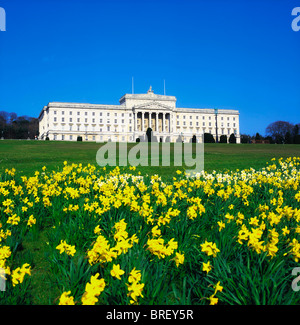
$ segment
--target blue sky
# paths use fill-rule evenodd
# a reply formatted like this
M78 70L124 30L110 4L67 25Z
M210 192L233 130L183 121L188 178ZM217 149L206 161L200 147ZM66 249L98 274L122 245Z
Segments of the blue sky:
M126 0L97 1L93 0L0 0L0 6L6 10L6 32L0 32L0 110L37 117L44 105L51 101L83 102L105 104L117 104L120 97L126 93L131 93L131 79L133 75L135 93L145 93L151 84L155 93L163 94L163 79L166 83L166 94L177 96L177 107L240 109L240 132L250 134L257 132L264 134L267 124L277 120L285 120L294 123L300 123L300 33L292 30L291 23L294 18L291 14L293 7L300 7L300 1L288 0L154 0L150 1Z

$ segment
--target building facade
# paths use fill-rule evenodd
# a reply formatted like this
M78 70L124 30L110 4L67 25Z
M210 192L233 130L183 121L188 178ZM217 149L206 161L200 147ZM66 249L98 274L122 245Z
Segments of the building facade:
M77 141L77 136L81 136L83 141L114 142L135 142L138 138L141 140L145 139L147 129L151 127L153 136L160 142L174 142L179 141L190 142L195 135L197 142L203 142L203 133L211 133L214 137L223 135L227 135L228 140L231 133L235 134L238 143L240 142L239 121L239 110L184 108L176 108L176 97L154 94L151 86L146 94L126 94L120 98L119 105L111 105L55 102L51 102L44 106L39 116L39 138L45 140L48 136L49 140Z

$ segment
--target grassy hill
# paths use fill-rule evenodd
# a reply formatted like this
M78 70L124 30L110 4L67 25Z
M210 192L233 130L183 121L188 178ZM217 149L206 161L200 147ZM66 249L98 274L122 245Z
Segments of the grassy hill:
M60 168L65 160L71 163L96 164L96 153L102 144L90 142L45 141L9 140L2 140L0 143L0 172L8 168L16 168L17 172L27 175L32 175L34 171L39 170L44 166L49 170ZM265 166L266 162L273 158L296 156L300 156L300 145L279 145L257 144L205 144L204 149L204 156L205 170L209 172L215 170L220 171L250 168L251 167L256 169ZM137 167L137 172L152 174L157 173L164 177L168 177L174 174L177 169L184 169L184 167L171 166L166 168L161 166L153 167L149 166L147 167ZM128 150L136 145L137 144L128 144ZM171 144L171 162L173 161L172 157L173 153Z

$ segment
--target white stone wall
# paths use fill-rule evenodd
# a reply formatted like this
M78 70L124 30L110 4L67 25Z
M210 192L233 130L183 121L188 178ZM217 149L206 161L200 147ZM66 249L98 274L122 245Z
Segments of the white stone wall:
M157 95L152 92L145 94L126 94L120 100L120 105L105 105L85 104L52 102L45 106L41 112L39 118L39 125L40 139L44 139L48 136L50 140L55 140L76 141L78 136L82 136L83 141L97 141L104 142L108 141L133 142L139 137L145 136L145 125L149 125L149 120L145 121L149 113L157 113L152 115L152 124L154 118L159 117L158 125L162 125L165 121L165 129L158 132L155 127L152 127L154 135L164 142L167 138L171 141L175 141L179 136L183 137L184 142L190 141L195 134L198 142L202 142L204 133L211 133L215 138L216 134L216 117L214 109L200 109L176 108L176 98L172 96ZM233 132L237 137L237 142L239 142L239 112L236 110L219 110L217 115L218 133L218 139L223 134L227 135L227 139ZM141 117L136 120L138 112ZM142 122L144 122L144 129L142 132Z

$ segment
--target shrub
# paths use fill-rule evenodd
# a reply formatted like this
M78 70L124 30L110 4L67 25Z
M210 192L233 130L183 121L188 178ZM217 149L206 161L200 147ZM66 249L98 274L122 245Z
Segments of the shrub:
M234 134L232 133L229 138L229 143L236 143L236 138Z
M227 143L227 135L221 135L220 139L220 143Z
M215 143L215 140L212 134L208 133L204 133L204 143Z

